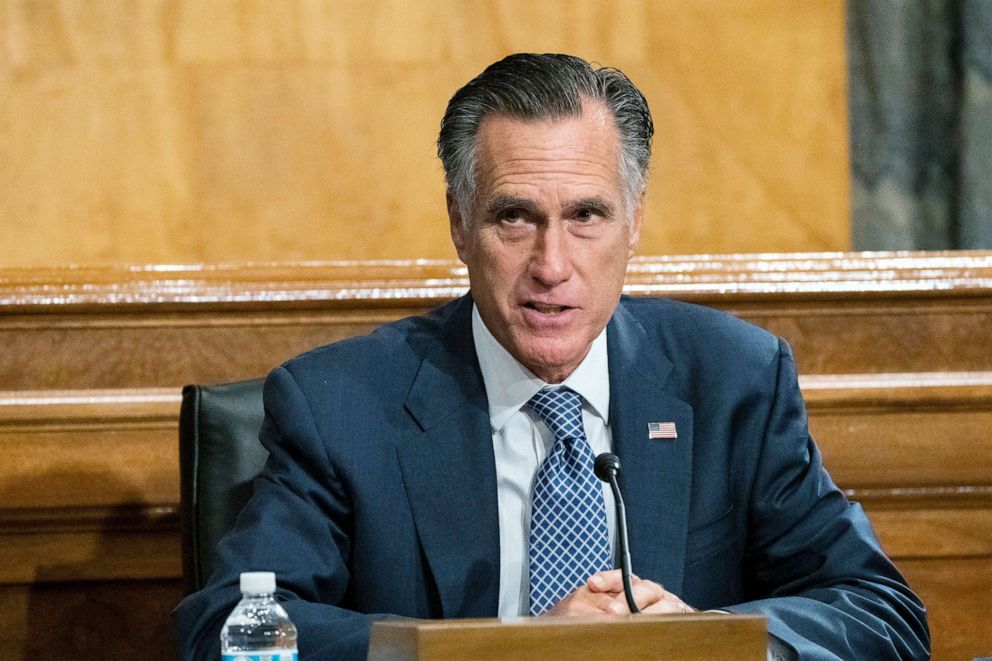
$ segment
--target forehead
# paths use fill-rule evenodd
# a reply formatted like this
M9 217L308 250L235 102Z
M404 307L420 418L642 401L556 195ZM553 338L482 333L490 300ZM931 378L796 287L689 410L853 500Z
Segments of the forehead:
M508 186L530 185L535 186L550 182L605 187L611 190L619 188L619 134L611 113L601 102L584 102L581 116L550 120L527 121L501 115L490 115L483 120L478 135L477 183L484 194Z

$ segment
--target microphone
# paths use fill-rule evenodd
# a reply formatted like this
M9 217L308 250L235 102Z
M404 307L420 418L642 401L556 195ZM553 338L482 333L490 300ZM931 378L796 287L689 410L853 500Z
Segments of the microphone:
M616 508L616 518L621 564L621 570L624 592L629 610L632 614L640 612L633 597L631 582L631 563L627 533L625 510L617 479L621 466L619 458L611 453L602 453L595 458L594 471L597 478L602 481L610 484L614 496Z

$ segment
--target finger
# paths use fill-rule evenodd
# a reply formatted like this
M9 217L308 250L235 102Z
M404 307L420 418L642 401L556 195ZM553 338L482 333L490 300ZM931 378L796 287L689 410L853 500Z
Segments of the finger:
M619 570L608 570L599 572L590 577L586 583L588 589L594 592L616 592L622 589L622 577Z
M590 592L588 598L585 603L589 605L593 612L600 614L604 614L609 612L607 609L614 599L616 595L613 593L594 593Z
M591 591L598 592L621 592L623 588L622 572L618 569L597 572L587 580L587 586ZM639 581L638 577L632 574L631 581Z
M595 593L583 587L564 598L544 615L566 616L570 615L599 614L607 613L607 608L615 595L611 593Z
M643 611L662 600L663 600L668 593L663 589L661 585L652 581L643 580L639 580L633 583L631 591L633 599L639 610ZM617 614L630 613L627 603L625 595L619 594L608 607L609 612Z
M642 612L654 614L665 613L686 613L697 612L695 608L691 607L674 594L666 591L665 597L657 602L647 607L642 609Z

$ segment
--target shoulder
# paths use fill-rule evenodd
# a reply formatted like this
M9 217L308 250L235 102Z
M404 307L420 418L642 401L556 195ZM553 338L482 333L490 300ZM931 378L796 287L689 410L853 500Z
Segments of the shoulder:
M659 298L635 298L623 297L620 307L632 322L642 327L650 346L663 352L685 379L689 379L717 375L724 381L729 374L738 374L743 378L775 368L777 361L786 345L770 332L725 312L705 306Z
M329 387L345 387L354 389L364 384L385 389L387 384L411 379L426 354L444 341L443 337L450 324L460 322L456 317L463 313L464 299L457 299L423 315L407 317L381 326L367 334L338 341L316 348L284 362L276 371L288 372L304 392L325 390Z
M694 346L699 345L715 350L717 343L729 342L736 348L753 350L760 353L777 350L778 339L766 330L723 311L700 305L660 298L640 298L622 297L621 307L632 315L647 331L661 339L668 338L684 345Z

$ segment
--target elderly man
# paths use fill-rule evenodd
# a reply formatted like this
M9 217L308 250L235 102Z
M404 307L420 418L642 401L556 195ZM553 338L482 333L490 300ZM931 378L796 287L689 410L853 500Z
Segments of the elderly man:
M284 606L299 629L302 658L365 658L371 621L392 616L435 618L628 612L614 558L615 526L611 494L591 475L594 455L611 450L625 462L620 484L628 506L635 600L645 613L710 609L764 614L779 651L812 659L926 658L929 641L924 609L881 550L859 505L848 503L826 475L809 434L789 346L758 328L713 310L667 301L621 297L625 268L637 244L653 128L646 100L623 73L564 55L513 55L491 66L452 97L442 122L438 148L447 179L451 237L470 275L471 293L425 316L398 321L367 335L316 349L273 370L265 386L266 421L260 435L271 456L236 529L218 546L221 568L203 591L186 599L176 613L182 655L216 659L219 627L237 599L237 573L258 568L277 572Z

